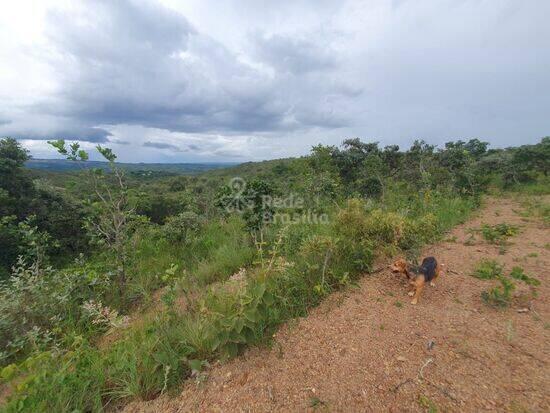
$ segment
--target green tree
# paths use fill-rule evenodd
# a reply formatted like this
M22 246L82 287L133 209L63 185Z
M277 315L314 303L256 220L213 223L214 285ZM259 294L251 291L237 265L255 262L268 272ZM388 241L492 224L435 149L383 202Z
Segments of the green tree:
M127 278L128 248L128 243L136 216L128 201L128 190L123 171L115 164L116 156L110 148L104 148L97 144L96 149L109 163L111 174L105 174L103 170L98 168L87 169L83 171L91 188L90 201L91 212L85 223L92 240L113 254L115 260L117 279L120 293L122 297ZM68 147L63 139L55 141L48 141L60 154L65 155L67 159L77 162L85 162L88 158L88 153L81 149L78 142L71 143Z
M17 140L8 137L0 140L0 214L5 216L14 214L20 218L24 217L27 211L26 201L33 195L34 190L32 180L24 168L24 164L30 157L27 150L21 147Z

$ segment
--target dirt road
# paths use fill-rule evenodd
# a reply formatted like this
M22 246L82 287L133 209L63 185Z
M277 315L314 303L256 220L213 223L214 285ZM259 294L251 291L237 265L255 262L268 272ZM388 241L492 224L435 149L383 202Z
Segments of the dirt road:
M411 306L405 281L387 271L362 278L358 287L334 294L306 318L293 321L279 330L271 348L256 348L227 363L214 366L207 372L208 378L202 383L188 381L177 397L164 396L153 401L134 403L126 407L126 412L241 411L385 411L396 412L445 411L476 412L481 411L550 412L550 316L550 249L550 231L534 218L523 218L517 213L521 208L516 201L493 199L469 222L454 229L445 241L426 248L424 253L435 256L446 265L447 271L435 288L427 287L418 305ZM506 273L517 265L541 281L536 299L531 297L527 286L518 287L512 307L502 310L490 308L480 298L480 292L493 286L497 282L477 280L469 275L480 258L492 258L505 265ZM511 244L502 256L498 247L481 240L469 245L467 229L502 222L521 226L521 233L509 239Z

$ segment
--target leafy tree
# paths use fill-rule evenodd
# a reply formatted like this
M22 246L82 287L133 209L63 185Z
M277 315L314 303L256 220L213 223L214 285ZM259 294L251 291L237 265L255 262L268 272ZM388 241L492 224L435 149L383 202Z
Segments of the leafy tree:
M275 195L275 189L271 183L258 179L256 179L249 183L246 188L244 195L247 202L248 207L244 212L243 216L250 230L257 230L264 226L266 223L270 222L274 212L273 206L264 200Z
M431 169L434 164L434 158L435 146L427 144L424 140L415 140L409 150L405 153L400 173L400 177L411 185L417 188L417 189L428 188L432 186L432 173Z
M439 160L442 166L450 172L451 177L454 188L468 195L477 195L488 182L487 176L482 168L477 161L486 151L488 143L479 141L475 138L466 143L465 141L447 142L444 150L439 153Z
M273 208L268 199L274 196L276 192L273 185L266 181L260 179L256 179L249 183L242 182L237 186L231 187L227 185L221 186L216 195L216 205L224 214L236 212L242 214L248 229L252 231L258 230L271 220L274 212Z
M14 263L20 251L19 246L21 242L21 234L17 225L17 217L13 215L8 216L4 216L0 218L0 280L9 277L11 267Z
M547 176L550 169L550 137L544 137L539 144L533 145L527 145L521 146L515 150L512 162L520 170L524 172L531 170L542 173Z
M2 217L2 234L0 234L0 265L3 273L7 274L16 260L18 254L24 246L18 224L33 216L33 224L40 232L49 234L54 240L59 241L60 252L59 257L69 256L80 249L84 245L85 239L84 232L82 228L83 216L83 211L80 205L72 201L66 196L46 183L39 182L35 183L23 165L30 157L27 150L23 148L14 138L0 139L0 217Z
M24 169L24 164L30 157L27 150L21 147L18 141L10 137L0 140L0 214L5 215L16 215L23 218L27 209L26 204L26 200L33 195L33 185L32 180Z
M49 261L49 254L51 250L58 247L59 243L53 240L51 236L45 231L40 231L35 224L36 216L31 216L18 224L18 228L21 235L22 242L20 246L21 252L21 257L33 268L36 273L40 274Z
M93 242L104 247L115 256L117 279L121 295L125 286L127 277L128 249L128 243L136 217L128 202L128 190L123 171L115 164L116 156L110 148L104 148L97 144L96 149L109 163L111 173L108 177L102 169L88 169L84 171L93 192L94 197L90 201L91 213L85 223ZM64 139L55 141L48 141L59 153L64 155L70 160L77 162L85 162L88 158L88 153L80 149L79 142L74 142L67 147Z
M361 185L361 193L365 196L370 197L383 195L385 187L385 181L388 174L388 169L379 153L370 153L364 161L362 170L364 174Z
M363 165L368 156L372 154L377 154L379 151L378 142L366 143L361 142L359 138L345 140L342 145L344 149L340 150L338 149L334 152L333 157L339 170L343 182L350 187L350 189L355 190L362 174L361 171ZM359 187L361 184L359 181Z

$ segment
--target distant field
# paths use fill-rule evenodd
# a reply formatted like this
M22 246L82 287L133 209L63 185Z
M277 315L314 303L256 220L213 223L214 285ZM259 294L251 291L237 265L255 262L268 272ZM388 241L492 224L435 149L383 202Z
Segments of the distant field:
M223 162L218 163L117 163L118 166L133 172L143 171L162 172L177 174L194 174L209 170L225 168L237 165L239 163ZM31 169L45 170L59 172L66 172L80 169L81 168L108 168L108 162L92 161L88 161L84 163L79 163L61 159L32 159L26 162L26 166Z

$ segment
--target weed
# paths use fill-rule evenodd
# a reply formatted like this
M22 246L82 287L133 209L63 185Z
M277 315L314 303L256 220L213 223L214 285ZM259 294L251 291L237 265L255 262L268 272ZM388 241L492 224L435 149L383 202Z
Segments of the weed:
M528 285L532 286L536 286L540 285L540 281L537 279L528 276L521 267L513 267L512 272L511 270L510 276L514 279L525 282Z
M320 407L326 406L327 404L326 402L314 396L315 397L311 397L309 401L309 407L313 408L314 409Z
M535 258L539 256L540 255L536 252L534 252L527 254L526 257L529 258Z
M484 239L490 243L495 244L503 244L507 238L516 235L519 231L519 227L505 223L501 223L492 226L485 224L480 228L481 233Z
M427 409L428 413L437 413L438 411L437 407L433 401L429 398L428 397L423 395L419 395L418 399L418 403L422 408Z
M504 267L497 262L495 260L484 259L479 262L474 271L471 275L479 279L488 280L497 278L501 276Z
M493 288L488 291L483 291L481 294L483 301L487 304L491 306L498 307L507 307L510 305L511 295L515 288L515 284L510 280L504 277L498 277L501 285Z
M402 303L399 301L395 301L394 305L398 308L402 308L403 307L403 303Z
M485 280L498 279L500 285L493 288L487 291L483 291L481 295L484 302L489 305L497 307L506 307L510 304L512 293L516 287L514 280L521 281L532 287L540 285L540 281L527 275L521 267L514 267L508 276L503 275L503 266L492 260L481 260L472 275L477 278ZM532 289L532 294L536 294L536 291Z

